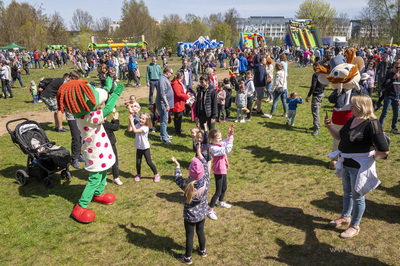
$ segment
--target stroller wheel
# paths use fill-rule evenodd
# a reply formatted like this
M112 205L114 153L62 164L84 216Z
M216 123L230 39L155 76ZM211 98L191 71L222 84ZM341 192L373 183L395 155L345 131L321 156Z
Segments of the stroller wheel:
M61 176L64 181L69 181L71 178L71 174L70 172L66 170L62 170L61 172Z
M27 182L27 180L29 176L24 170L17 170L15 174L15 178L17 183L22 186L24 186Z
M46 188L49 189L53 188L54 186L54 181L51 176L46 176L48 177L44 178L44 183Z

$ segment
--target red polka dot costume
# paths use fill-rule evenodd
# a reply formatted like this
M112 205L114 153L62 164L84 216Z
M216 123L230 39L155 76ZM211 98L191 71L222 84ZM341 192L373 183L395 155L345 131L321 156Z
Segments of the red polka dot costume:
M90 112L90 113L79 118L81 119L76 119L78 128L80 132L82 140L82 152L85 159L85 169L90 172L98 172L106 170L112 167L115 162L115 156L113 152L112 147L103 126L104 121L103 114L101 110Z

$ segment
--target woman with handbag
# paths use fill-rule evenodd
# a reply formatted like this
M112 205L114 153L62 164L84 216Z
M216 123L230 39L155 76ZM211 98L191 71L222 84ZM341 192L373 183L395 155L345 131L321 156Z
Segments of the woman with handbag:
M350 226L339 236L343 238L351 238L355 236L359 233L360 229L359 225L365 209L365 195L377 187L380 183L376 173L375 161L386 157L389 152L389 144L380 124L373 113L373 104L371 98L366 95L359 95L351 97L351 110L353 117L349 119L339 132L331 124L331 120L326 117L324 122L330 133L339 143L338 150L328 155L332 158L339 155L339 158L336 164L335 174L342 179L343 187L343 207L341 217L328 223L331 227L338 228L342 226Z
M284 116L287 117L287 106L286 101L287 95L285 71L281 62L275 64L276 73L274 81L274 84L272 88L273 99L273 103L270 114L265 114L266 117L271 118L276 108L277 103L279 99L280 98L282 102L284 110L284 113L280 116Z

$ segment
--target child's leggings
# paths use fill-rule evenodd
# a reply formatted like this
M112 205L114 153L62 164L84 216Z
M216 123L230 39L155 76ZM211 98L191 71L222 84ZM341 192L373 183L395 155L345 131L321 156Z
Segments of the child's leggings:
M236 120L240 121L241 120L245 119L244 118L244 112L242 108L238 107L237 108L237 118ZM239 120L239 116L240 114L240 120Z
M222 175L214 174L215 178L216 187L216 191L211 200L210 204L210 208L214 208L216 202L219 198L219 201L223 201L224 199L225 193L227 189L227 179L226 174L220 174Z
M201 221L197 223L191 223L185 220L184 221L186 236L186 251L185 256L187 257L191 257L192 253L193 246L194 230L196 227L196 233L198 237L198 239L200 250L205 250L205 239L204 228L205 220Z
M291 126L295 125L294 124L294 122L296 114L296 110L289 110L288 112L287 123L289 123L290 118L291 120Z
M141 169L142 157L144 154L144 156L149 167L150 167L154 174L155 176L157 173L157 171L155 166L152 162L150 152L150 147L149 149L141 150L142 149L137 149L136 160L137 174L140 175L141 173Z

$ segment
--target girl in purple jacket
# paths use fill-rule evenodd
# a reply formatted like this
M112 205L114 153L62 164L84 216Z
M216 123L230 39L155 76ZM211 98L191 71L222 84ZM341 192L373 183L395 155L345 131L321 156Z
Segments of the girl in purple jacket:
M216 185L216 191L212 198L210 203L208 217L214 220L218 219L214 210L217 199L219 199L217 206L225 208L231 208L231 205L222 200L224 200L225 193L227 189L227 173L229 166L227 155L232 149L233 145L234 125L230 124L228 131L228 135L226 139L222 141L222 135L220 131L216 129L211 130L209 133L210 151L213 158L213 162L212 169L214 173Z

